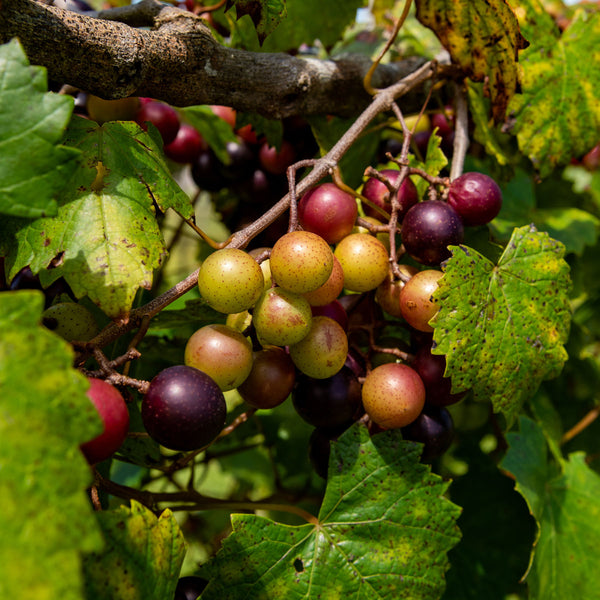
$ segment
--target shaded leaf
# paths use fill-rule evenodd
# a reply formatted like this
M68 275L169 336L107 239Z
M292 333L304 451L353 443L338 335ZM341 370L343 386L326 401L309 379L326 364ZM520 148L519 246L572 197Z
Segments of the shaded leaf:
M600 138L600 14L579 11L571 24L559 37L556 28L548 26L538 29L538 2L522 2L523 26L535 33L535 43L521 55L522 73L522 94L515 96L509 108L514 117L512 131L517 137L520 150L528 156L542 176L546 176L558 165L568 164L571 158L584 155Z
M509 102L519 87L519 74L517 66L518 52L529 44L521 34L516 17L506 0L472 0L468 2L456 2L452 0L417 0L417 17L420 22L434 31L451 56L453 61L459 65L472 80L485 82L490 95L494 119L498 122L503 120Z
M600 576L596 567L597 549L600 543L600 477L586 465L585 456L581 453L572 454L567 461L562 462L560 471L548 459L547 447L542 430L536 423L525 417L520 418L520 432L507 434L509 449L501 465L515 477L517 484L516 488L524 497L538 524L538 538L533 552L532 561L526 578L532 600L562 600L566 598L585 598L591 600L600 598Z
M0 516L0 598L30 600L42 598L81 599L82 587L79 552L100 549L101 539L85 489L91 482L91 472L78 446L101 432L101 424L98 415L86 395L87 383L85 378L72 368L74 357L71 347L63 340L39 324L43 307L43 295L35 290L0 293L0 457L0 496L2 503Z
M84 566L86 597L95 600L164 600L173 598L178 578L185 553L185 541L171 510L166 509L158 518L148 509L132 499L130 508L124 506L96 513L106 541L105 552L88 554L85 558Z
M570 320L568 293L570 288L569 267L563 258L564 246L529 225L515 230L497 265L473 250L464 246L452 247L452 256L446 264L443 276L433 297L440 303L440 310L431 322L434 328L435 353L447 355L446 375L452 378L454 391L473 389L475 399L491 401L496 412L502 412L510 423L516 416L523 402L534 395L542 380L557 376L567 358L564 346L568 335Z
M422 169L429 175L436 178L448 163L448 160L441 148L441 139L436 132L429 137L426 155L424 163L418 160L413 154L409 154L409 166ZM424 198L429 187L429 183L423 178L419 176L414 176L413 181L417 188L419 198Z
M228 10L232 7L235 6L238 19L245 15L249 15L253 22L261 45L268 35L277 27L281 20L285 18L286 14L286 4L285 0L227 0L224 10Z
M19 42L15 40L0 46L0 213L19 217L32 218L55 215L57 211L56 194L63 188L65 181L77 167L78 150L59 145L73 109L73 99L69 96L47 93L45 69L31 66Z
M77 297L87 296L112 318L126 318L138 288L151 288L153 271L160 264L165 252L164 244L155 216L155 204L162 211L172 207L185 217L193 215L190 199L173 180L159 148L148 134L133 122L109 122L100 127L87 119L75 118L67 133L68 143L83 152L83 162L69 182L61 199L57 217L14 223L16 242L11 249L9 279L25 265L30 265L34 273L51 266L53 279L63 276Z
M402 440L399 432L386 432L370 438L366 427L354 426L332 446L328 484L317 523L298 526L287 526L253 515L232 515L233 533L225 540L222 549L207 567L211 580L202 597L206 600L227 596L231 600L246 598L260 599L341 598L438 598L444 586L444 573L448 566L446 552L459 540L455 523L459 509L444 498L447 485L418 460L419 446Z

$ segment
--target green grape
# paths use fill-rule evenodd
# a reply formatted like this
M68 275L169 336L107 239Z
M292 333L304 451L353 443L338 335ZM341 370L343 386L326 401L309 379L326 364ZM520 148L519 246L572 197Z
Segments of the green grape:
M238 313L252 307L264 289L264 279L263 272L259 264L249 255L240 249L226 248L212 253L203 263L199 271L198 284L201 295L212 308L223 313Z
M279 346L283 346L296 343L303 339L309 332L312 320L312 313L310 305L304 297L284 289L276 287L265 291L254 306L253 313L253 322L257 336L261 343Z
M329 317L317 316L312 318L312 323L309 333L299 342L290 346L289 351L293 362L301 372L315 379L324 379L335 375L344 365L348 352L348 340L345 332L341 325Z
M287 290L300 294L315 290L325 283L330 276L333 266L333 253L325 240L316 234L306 231L295 231L283 235L273 246L270 257L270 267L273 278L278 285Z
M341 263L344 274L344 287L350 291L365 292L377 288L385 279L389 270L389 256L384 244L375 237L362 233L354 233L341 240L335 250L335 255Z
M195 332L189 339L185 348L184 359L185 365L193 367L202 371L214 380L222 391L226 391L237 388L246 378L252 369L253 355L251 342L238 331L226 325L214 324L203 327Z
M72 302L60 302L49 307L42 314L42 321L43 325L68 341L80 341L85 342L90 340L98 333L99 329L96 320L90 311L82 305Z

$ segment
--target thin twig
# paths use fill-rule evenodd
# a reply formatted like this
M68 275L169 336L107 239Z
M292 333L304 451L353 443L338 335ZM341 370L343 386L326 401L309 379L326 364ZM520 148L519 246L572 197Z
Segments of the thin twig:
M574 426L563 435L560 441L561 446L566 443L572 439L584 430L593 422L600 416L600 404L591 410Z

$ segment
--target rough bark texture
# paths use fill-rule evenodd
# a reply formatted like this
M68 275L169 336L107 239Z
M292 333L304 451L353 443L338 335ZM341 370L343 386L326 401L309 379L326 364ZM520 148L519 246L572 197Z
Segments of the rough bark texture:
M148 96L179 106L206 104L225 104L242 111L259 113L268 118L281 118L292 115L333 114L349 116L359 113L371 101L363 86L363 79L371 63L366 57L350 56L335 60L321 60L295 57L285 54L256 53L224 47L217 42L202 20L189 13L148 0L129 15L121 14L118 18L131 24L108 19L86 16L38 3L34 0L0 0L0 42L4 43L15 37L19 38L31 62L46 67L50 80L71 85L104 98L116 98L130 96ZM415 70L425 61L415 59L378 67L371 83L378 88L387 87ZM152 30L134 28L151 22L155 25ZM407 109L411 103L410 98L404 98Z

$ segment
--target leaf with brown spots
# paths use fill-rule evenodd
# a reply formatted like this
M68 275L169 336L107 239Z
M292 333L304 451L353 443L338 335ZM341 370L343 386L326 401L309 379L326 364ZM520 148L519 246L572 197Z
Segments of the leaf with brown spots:
M430 323L434 328L435 354L445 354L447 363L446 376L452 377L454 392L472 389L476 399L491 401L496 412L502 412L510 423L516 416L523 402L534 395L542 380L557 376L568 356L564 348L570 327L570 309L568 295L570 287L569 266L563 258L565 246L542 232L537 232L532 225L514 229L512 237L496 265L474 250L464 246L452 246L452 258L446 263L444 276L440 279L434 297L440 305L440 310Z
M471 0L467 1L445 0L416 0L417 17L422 24L434 31L451 56L453 62L459 65L468 77L475 81L483 81L491 98L493 115L496 122L503 121L509 101L519 89L518 52L527 47L528 43L522 35L515 15L505 0Z
M228 600L284 598L288 600L346 600L411 598L415 600L434 600L441 597L445 585L444 574L448 567L447 553L460 539L456 522L460 509L445 498L448 484L419 461L420 445L402 440L400 431L389 431L370 437L367 427L357 424L332 444L328 484L317 522L298 526L285 525L254 515L232 515L233 533L224 541L221 551L205 567L210 583L201 597L206 600Z

